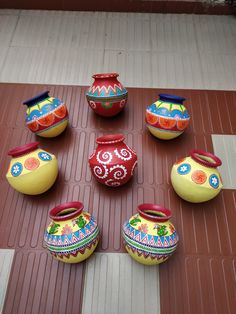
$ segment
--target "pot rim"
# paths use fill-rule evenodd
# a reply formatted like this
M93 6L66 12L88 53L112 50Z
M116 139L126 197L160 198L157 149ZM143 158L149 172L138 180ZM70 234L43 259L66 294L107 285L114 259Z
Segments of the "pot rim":
M30 107L41 101L42 101L48 98L49 96L49 92L51 92L47 90L47 91L42 92L31 98L23 102L23 105L28 105L26 106Z
M170 94L161 93L160 95L159 93L160 100L172 103L179 104L183 104L183 102L187 99L185 98L184 97Z
M94 79L110 78L115 78L119 76L119 74L115 72L111 73L97 73L92 76Z
M167 221L171 218L172 214L170 209L165 208L159 205L150 203L144 203L139 205L138 204L137 211L139 212L140 216L150 221L157 222L165 222ZM146 211L156 212L157 213L161 213L165 215L163 216L157 216L146 212Z
M39 142L31 142L33 143L28 143L21 146L18 146L14 148L9 151L8 150L8 155L13 156L11 157L16 157L21 156L28 153L33 151L37 149L39 144Z
M190 152L190 157L198 163L204 166L213 168L217 168L217 167L222 165L222 160L213 154L202 150L195 149ZM203 156L204 156L209 158L213 160L214 162L209 161L203 158L200 157Z
M123 142L125 138L123 134L108 134L97 138L96 141L97 144L107 145L108 144L113 144L121 142Z
M73 202L69 202L58 205L50 210L49 213L49 217L54 221L63 221L74 218L81 214L84 208L84 207L83 203L76 201L71 201ZM66 214L62 216L58 216L59 213L66 209L71 209L69 208L73 208L76 210L71 213Z

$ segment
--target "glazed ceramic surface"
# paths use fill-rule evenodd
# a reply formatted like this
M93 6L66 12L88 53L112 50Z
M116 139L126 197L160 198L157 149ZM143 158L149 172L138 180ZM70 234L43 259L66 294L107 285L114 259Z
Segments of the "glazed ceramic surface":
M98 114L105 117L109 117L117 115L124 107L127 102L128 92L118 80L117 77L120 76L116 73L108 73L106 74L97 74L93 75L94 82L87 92L86 94L87 100L91 108Z
M215 197L221 190L223 185L221 177L217 167L222 164L220 159L214 155L210 153L204 151L198 150L193 150L190 154L190 156L182 159L178 161L173 165L171 173L171 181L174 189L179 196L185 200L190 202L197 203L204 202L209 200Z
M185 98L177 96L165 94L160 94L159 100L148 107L146 111L146 123L147 127L152 134L156 137L161 139L168 140L175 138L182 134L188 125L190 117L186 109L183 104Z
M107 135L97 138L96 142L98 145L96 150L89 158L89 163L91 171L94 176L99 182L108 186L115 187L120 186L126 183L132 176L137 163L137 156L135 152L128 146L123 142L125 137L121 134L113 134L111 135Z
M16 190L22 193L31 195L35 195L40 194L48 190L54 183L57 177L58 173L58 163L56 157L52 154L38 147L39 142L35 142L20 146L15 148L8 152L8 153L12 158L7 172L6 177L10 185Z
M44 92L38 95L33 98L26 101L23 103L28 106L26 113L26 124L29 129L34 133L42 137L53 137L57 136L62 133L65 129L68 123L68 114L66 106L62 101L56 98L49 96L49 91Z
M47 247L51 254L58 260L67 263L78 263L88 258L94 252L99 240L99 232L97 224L94 218L87 212L83 210L83 204L79 202L70 202L58 206L50 210L49 214L51 221L45 233L44 239Z
M179 240L175 229L173 225L169 220L171 217L171 211L154 204L143 204L138 206L138 213L125 222L123 226L123 237L126 250L131 256L133 258L140 263L147 265L153 265L161 263L167 260L175 251Z

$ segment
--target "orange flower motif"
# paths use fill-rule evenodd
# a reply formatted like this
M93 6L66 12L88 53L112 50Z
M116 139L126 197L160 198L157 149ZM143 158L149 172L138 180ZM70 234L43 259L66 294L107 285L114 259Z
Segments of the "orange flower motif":
M205 183L205 182L207 179L207 177L204 171L200 170L196 170L192 173L191 177L193 181L197 184L201 184Z
M148 228L147 224L141 224L138 228L138 230L144 233L147 233L148 232Z
M186 159L184 158L181 159L175 162L175 165L177 165L181 163Z
M62 229L62 235L64 235L71 234L73 231L71 227L66 224Z
M91 216L89 214L85 213L83 213L85 219L86 218L88 220L90 220Z

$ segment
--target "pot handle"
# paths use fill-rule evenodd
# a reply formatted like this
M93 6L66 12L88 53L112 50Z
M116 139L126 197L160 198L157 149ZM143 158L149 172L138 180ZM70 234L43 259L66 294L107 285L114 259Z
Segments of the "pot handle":
M207 167L216 168L219 166L221 166L222 162L218 157L211 153L201 150L195 150L197 149L193 150L190 153L191 158L202 165ZM214 162L209 161L204 158L201 158L201 156L203 156L211 159Z
M171 210L163 207L159 205L149 203L146 203L138 205L137 210L139 212L140 216L148 220L155 222L163 222L167 221L171 218L172 214L171 215Z

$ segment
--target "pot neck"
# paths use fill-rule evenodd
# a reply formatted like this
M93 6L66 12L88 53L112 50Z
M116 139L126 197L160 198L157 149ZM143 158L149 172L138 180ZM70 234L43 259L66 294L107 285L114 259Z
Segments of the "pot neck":
M164 222L168 221L171 217L171 211L168 209L161 206L155 204L145 203L138 206L137 211L139 212L140 216L147 220L154 222Z
M183 105L183 103L186 99L184 97L168 94L159 94L159 100L165 102L172 103L176 104Z
M124 139L124 135L122 134L109 134L104 136L103 136L96 139L96 143L99 145L111 145L121 143L123 143Z
M219 166L221 166L222 162L218 157L211 153L201 150L192 150L190 153L191 158L196 162L204 166L212 168L216 168Z
M49 96L49 91L45 91L41 93L32 98L29 99L23 102L23 104L29 106L27 107L31 107L40 102L48 98Z
M16 157L18 157L29 153L37 149L38 149L39 142L31 142L33 143L29 143L21 146L16 147L8 152L8 156L9 155L15 158Z
M50 210L49 213L49 217L54 221L64 221L75 218L75 217L79 216L82 212L84 207L82 203L80 202L69 202L57 206Z

